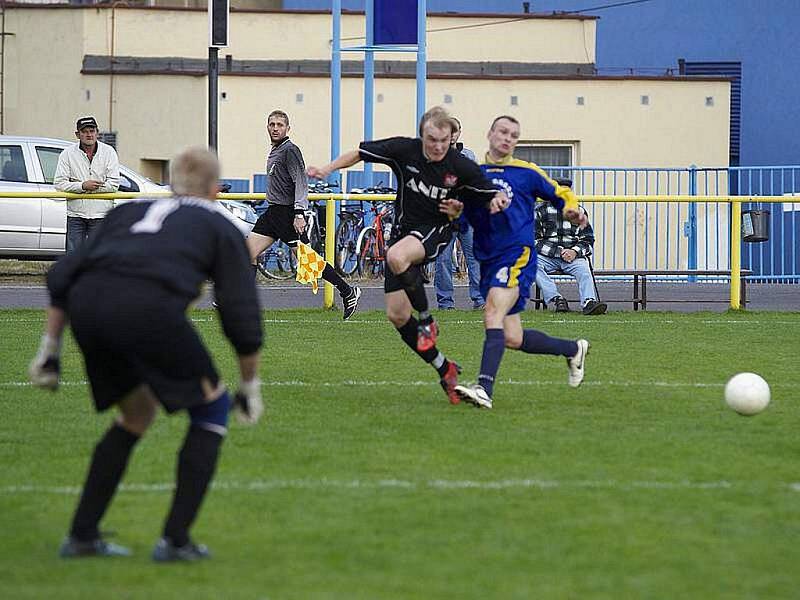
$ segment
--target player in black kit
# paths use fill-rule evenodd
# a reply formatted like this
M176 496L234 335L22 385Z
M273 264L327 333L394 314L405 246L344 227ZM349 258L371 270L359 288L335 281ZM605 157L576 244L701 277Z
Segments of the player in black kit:
M171 508L152 558L157 561L192 561L210 556L207 548L190 540L189 532L214 473L219 450L227 430L228 411L234 407L244 423L255 423L263 411L257 368L262 337L261 317L244 236L229 213L215 201L220 167L215 156L204 148L190 148L172 161L171 184L176 197L129 202L110 211L95 234L81 248L58 261L49 271L47 281L51 300L46 330L39 352L29 368L33 384L55 390L58 386L61 337L68 320L82 354L96 409L101 412L115 405L120 410L115 422L96 446L70 530L59 551L62 558L130 555L128 548L104 540L97 528L118 486L135 445L153 421L159 404L169 413L187 410L191 423L178 456L177 483ZM238 393L232 401L208 353L184 312L210 277L214 281L223 329L238 354L241 379Z
M429 311L420 265L433 260L450 241L452 234L451 220L442 210L441 202L447 198L456 198L465 202L482 202L497 211L506 198L486 180L478 165L450 147L451 135L457 125L444 109L436 107L423 114L419 126L419 138L396 137L360 143L358 150L345 153L324 167L308 167L308 176L324 179L336 170L349 167L361 161L387 164L397 177L398 185L394 225L386 258L387 266L384 285L387 315L400 334L404 342L439 373L442 386L453 404L460 400L454 390L460 368L452 361L447 360L436 347L438 328ZM412 315L412 308L418 311L418 319Z

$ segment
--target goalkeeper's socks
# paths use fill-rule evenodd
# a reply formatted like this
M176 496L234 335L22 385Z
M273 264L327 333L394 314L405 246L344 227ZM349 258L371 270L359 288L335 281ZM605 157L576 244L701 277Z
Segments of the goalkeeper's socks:
M519 350L527 353L557 355L568 357L576 356L578 349L576 341L551 337L540 331L532 329L526 329L523 333L522 343Z
M99 538L98 525L110 502L125 471L132 450L140 438L115 423L96 445L84 487L71 526L70 535L80 541L91 541Z
M164 527L163 536L172 542L174 546L181 547L189 543L189 530L196 517L216 467L220 447L224 437L219 434L192 424L179 453L176 488L171 508Z
M405 343L418 355L427 363L432 364L440 374L442 374L440 370L443 366L446 369L447 363L443 356L436 347L421 352L417 348L418 327L419 323L415 317L411 316L405 324L397 328L398 332Z
M258 271L257 266L256 264L251 264L250 267L252 271L253 278L256 279Z
M493 392L493 387L495 380L505 349L505 339L503 329L497 328L486 329L478 383L483 387L487 394L491 397Z
M429 307L419 267L418 265L412 265L408 270L397 275L397 277L403 286L403 288L410 300L412 307L421 314L427 313Z
M346 296L351 292L352 288L336 271L330 264L326 262L321 277L326 281L335 286L339 292L341 296Z

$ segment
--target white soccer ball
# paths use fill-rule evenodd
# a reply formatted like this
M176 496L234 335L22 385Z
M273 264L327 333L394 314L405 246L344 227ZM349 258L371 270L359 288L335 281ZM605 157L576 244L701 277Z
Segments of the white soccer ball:
M724 394L727 405L739 414L747 416L758 414L766 408L770 401L770 389L768 384L760 375L746 372L733 376L726 385Z

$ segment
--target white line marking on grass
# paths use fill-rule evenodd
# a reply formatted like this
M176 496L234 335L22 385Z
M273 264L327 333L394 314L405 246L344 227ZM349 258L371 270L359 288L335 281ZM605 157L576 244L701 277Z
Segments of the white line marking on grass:
M610 324L627 325L674 324L680 322L690 323L693 321L677 321L673 319L656 320L652 319L610 319L606 318L596 319L573 319L555 318L544 321L548 324L606 325ZM698 322L702 324L713 325L762 325L766 324L787 325L800 325L800 320L772 320L768 321L754 320L706 319ZM328 324L337 324L349 327L360 325L388 325L388 319L351 319L347 321L336 320L324 321ZM263 323L272 324L291 324L306 323L308 319L304 316L296 318L267 318L262 320ZM457 319L440 321L445 327L451 325L479 325L484 323L481 319ZM0 318L0 323L15 323L44 322L44 314L40 317ZM190 317L191 322L215 322L219 320L215 315L205 317Z
M213 489L223 491L250 491L257 492L277 490L383 490L387 489L449 491L477 490L482 491L517 490L533 489L537 490L586 489L631 491L635 490L658 491L690 490L703 491L722 491L753 488L759 483L751 481L733 482L725 480L713 481L693 481L689 480L665 481L636 480L632 481L606 480L567 480L532 478L492 480L458 480L436 479L416 481L392 478L388 479L366 480L359 479L345 480L323 478L319 479L284 479L241 481L217 481L212 483ZM65 495L73 496L80 494L81 488L77 486L60 486L25 484L0 486L0 495L42 494ZM171 493L174 488L174 483L147 483L122 484L118 490L125 493ZM800 483L767 482L761 484L800 492Z
M434 379L429 380L405 381L394 381L346 380L338 382L308 381L297 380L275 381L262 381L262 387L311 387L334 388L355 386L362 387L372 387L429 386L440 385ZM726 382L683 382L610 380L608 381L586 381L582 382L582 387L653 387L676 388L722 388ZM537 386L561 386L565 384L565 380L498 380L496 385ZM31 382L19 381L13 382L0 382L0 387L32 387ZM59 384L67 387L88 385L88 381L63 381ZM771 383L771 387L797 387L800 383L787 382Z

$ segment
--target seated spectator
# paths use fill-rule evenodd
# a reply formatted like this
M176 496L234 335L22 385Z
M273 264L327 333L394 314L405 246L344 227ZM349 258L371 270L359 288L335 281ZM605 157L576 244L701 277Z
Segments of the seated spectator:
M543 300L557 312L569 312L569 306L565 298L559 293L556 284L549 275L559 272L573 276L577 280L583 315L595 315L604 314L607 310L607 304L598 301L596 288L589 261L593 250L594 234L590 223L580 228L564 218L560 211L547 202L542 202L536 209L536 233L537 265L536 284L541 290Z

